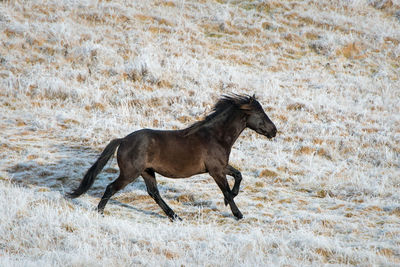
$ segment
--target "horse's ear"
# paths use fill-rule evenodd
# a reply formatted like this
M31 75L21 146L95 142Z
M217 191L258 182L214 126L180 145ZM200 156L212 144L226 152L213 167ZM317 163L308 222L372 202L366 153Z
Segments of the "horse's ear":
M253 105L256 100L255 98L255 94L252 95L254 96L247 95L247 103L241 105L240 108L241 110L246 111L250 111L254 108Z
M240 107L240 109L244 111L248 111L252 110L252 106L251 101L250 103L244 104L243 103Z
M252 97L252 99L256 100L256 97L255 92Z

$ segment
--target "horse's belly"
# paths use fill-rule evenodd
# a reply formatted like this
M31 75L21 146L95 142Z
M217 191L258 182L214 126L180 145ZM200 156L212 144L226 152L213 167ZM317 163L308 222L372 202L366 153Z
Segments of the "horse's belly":
M156 172L166 177L175 178L182 178L189 177L193 175L206 172L206 169L204 164L201 160L194 157L181 158L167 157L160 160L151 167Z

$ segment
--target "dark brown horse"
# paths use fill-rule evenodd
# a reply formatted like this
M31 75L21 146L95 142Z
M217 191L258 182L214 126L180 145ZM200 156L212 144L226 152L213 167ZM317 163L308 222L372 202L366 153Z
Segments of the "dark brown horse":
M229 204L233 214L238 219L244 217L234 202L234 198L238 193L242 177L240 172L229 164L229 157L232 146L243 130L247 127L269 138L276 136L277 129L254 96L229 95L221 98L213 108L213 112L204 119L183 130L174 130L168 131L144 129L134 132L123 138L112 140L106 147L98 159L86 173L78 188L68 195L73 198L80 196L92 186L97 175L103 168L118 147L117 159L120 170L119 177L107 186L106 190L98 206L98 211L102 213L107 202L113 195L141 175L146 183L148 193L162 209L171 220L179 218L160 196L156 182L155 173L172 178L184 178L207 172L212 176L224 195L225 205ZM225 175L234 176L235 182L231 191Z

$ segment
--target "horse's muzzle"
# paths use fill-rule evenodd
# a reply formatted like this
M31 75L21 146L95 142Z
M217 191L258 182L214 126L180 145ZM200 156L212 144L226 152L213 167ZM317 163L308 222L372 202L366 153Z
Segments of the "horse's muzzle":
M271 129L268 129L264 135L268 137L270 139L276 136L277 130L276 126L274 125L269 128Z

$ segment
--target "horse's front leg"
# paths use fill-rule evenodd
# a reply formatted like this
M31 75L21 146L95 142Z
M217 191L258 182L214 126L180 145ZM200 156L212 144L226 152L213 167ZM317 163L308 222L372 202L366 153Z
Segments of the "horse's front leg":
M236 197L238 195L241 181L242 181L242 176L240 171L236 169L232 166L231 165L227 165L226 170L226 174L232 176L235 180L234 187L233 185L232 191L233 197Z
M240 185L242 178L241 172L232 166L228 164L225 170L225 173L230 176L232 176L235 180L235 182L231 192L232 192L232 194L233 198L237 196L239 192ZM228 202L225 198L225 205L228 205Z
M238 219L244 218L242 214L236 205L233 199L232 193L229 187L229 185L226 178L225 173L216 171L215 172L211 171L210 174L214 179L217 184L221 190L224 196L225 202L227 202L230 206L232 212L234 216Z

